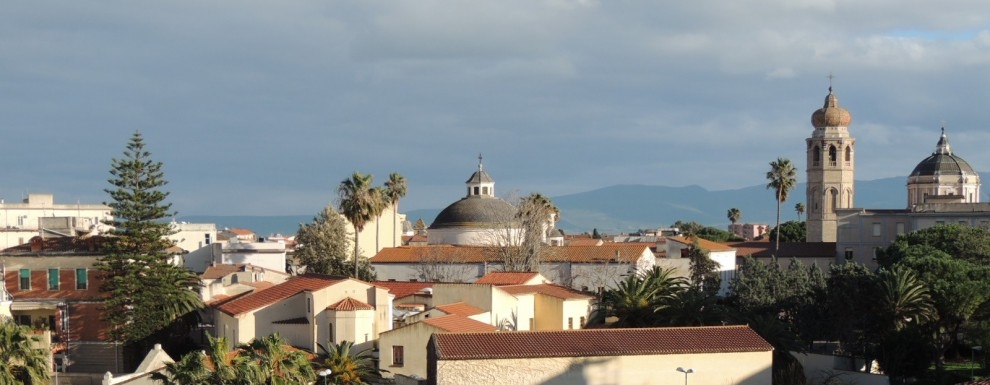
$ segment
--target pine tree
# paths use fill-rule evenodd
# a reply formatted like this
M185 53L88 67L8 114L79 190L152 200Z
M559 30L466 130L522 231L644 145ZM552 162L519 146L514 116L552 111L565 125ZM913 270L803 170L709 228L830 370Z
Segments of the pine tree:
M173 264L167 251L173 244L167 237L171 232L171 227L164 219L172 215L171 204L164 202L169 193L159 190L167 183L162 170L163 164L152 160L139 132L134 132L121 158L112 159L110 183L112 187L105 190L113 200L105 204L111 207L113 219L106 222L113 230L107 242L107 255L99 260L97 266L105 277L100 290L108 294L104 304L103 319L111 325L110 335L113 340L131 343L141 341L166 328L172 321L202 305L198 295L189 289L196 283L196 276L189 271Z
M306 266L306 272L333 275L348 275L350 271L347 261L349 250L349 234L346 228L346 221L332 205L328 205L314 218L312 223L300 225L296 239L301 246L294 256L300 265Z

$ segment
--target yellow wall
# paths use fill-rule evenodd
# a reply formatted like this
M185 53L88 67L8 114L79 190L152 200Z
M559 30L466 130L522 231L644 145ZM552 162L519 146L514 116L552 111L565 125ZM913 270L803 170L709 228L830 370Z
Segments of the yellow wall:
M397 374L426 378L426 346L433 333L442 332L442 330L422 322L418 322L404 327L386 332L380 335L379 346L379 368L390 372L384 374L388 377L392 377ZM403 346L404 354L404 361L402 366L393 366L393 346Z
M761 352L705 354L622 356L612 357L586 357L462 360L438 361L437 366L437 385L453 385L483 383L520 385L525 384L556 385L583 384L587 385L632 384L642 385L651 384L682 384L686 375L677 371L678 367L694 369L694 373L687 375L691 385L765 385L771 383L772 351Z

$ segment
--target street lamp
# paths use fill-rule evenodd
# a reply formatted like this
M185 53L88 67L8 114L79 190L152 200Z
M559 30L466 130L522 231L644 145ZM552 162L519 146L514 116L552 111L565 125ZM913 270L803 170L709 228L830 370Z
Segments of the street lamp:
M971 379L974 379L975 354L977 351L981 351L983 347L981 346L974 346L972 347L971 348L971 366L971 375Z
M685 379L685 385L689 384L688 383L688 374L694 373L694 370L690 368L686 369L682 367L679 367L675 370L682 373L684 373Z
M329 369L330 368L319 371L317 374L322 377L323 377L324 381L324 385L328 384L327 383L327 377L333 372Z

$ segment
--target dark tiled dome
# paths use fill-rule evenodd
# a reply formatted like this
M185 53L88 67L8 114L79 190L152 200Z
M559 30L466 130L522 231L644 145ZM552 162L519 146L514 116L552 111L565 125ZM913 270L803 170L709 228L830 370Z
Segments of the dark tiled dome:
M516 208L503 200L495 197L479 195L473 195L459 200L450 205L440 212L430 226L430 229L475 227L482 228L498 228L497 225L504 225L516 222L515 217Z
M811 118L813 126L817 128L826 127L848 127L851 122L851 115L847 110L839 106L837 98L829 87L829 93L825 99L824 106L814 112Z
M931 155L920 162L914 169L910 175L911 177L922 176L951 175L975 175L976 173L972 167L964 160L960 157L953 155L946 135L943 128L943 132L937 145L936 151Z

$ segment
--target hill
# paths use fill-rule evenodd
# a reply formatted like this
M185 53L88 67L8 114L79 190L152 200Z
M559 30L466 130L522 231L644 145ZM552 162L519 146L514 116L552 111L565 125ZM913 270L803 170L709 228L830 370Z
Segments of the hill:
M771 192L761 184L740 189L711 191L699 186L674 187L639 185L616 185L585 192L553 197L553 202L561 211L561 220L557 226L568 233L590 232L594 227L603 232L614 233L669 226L678 220L693 221L706 225L724 228L728 223L725 212L733 206L742 210L742 222L774 224L776 206ZM275 216L207 216L191 215L180 218L186 222L216 223L218 228L231 227L248 228L263 236L274 234L294 234L300 223L307 223L312 220L313 215ZM856 182L856 207L877 208L903 208L906 202L905 180L901 176L874 180ZM781 207L781 221L798 219L794 208L796 202L805 202L805 184L801 183L792 191L789 199ZM429 224L443 208L407 211L407 216L412 223L421 218Z

